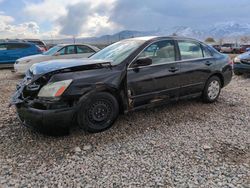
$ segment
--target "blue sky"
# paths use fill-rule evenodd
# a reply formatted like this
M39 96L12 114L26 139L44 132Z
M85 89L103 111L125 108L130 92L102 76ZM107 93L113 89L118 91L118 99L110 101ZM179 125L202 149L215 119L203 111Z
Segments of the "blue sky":
M30 37L49 38L51 37L56 38L76 36L93 36L105 34L111 34L121 30L155 30L159 28L165 28L177 26L189 26L195 28L205 28L220 22L234 21L240 23L250 23L249 16L250 4L249 0L212 0L208 1L200 0L147 0L67 0L0 0L0 38L15 38Z

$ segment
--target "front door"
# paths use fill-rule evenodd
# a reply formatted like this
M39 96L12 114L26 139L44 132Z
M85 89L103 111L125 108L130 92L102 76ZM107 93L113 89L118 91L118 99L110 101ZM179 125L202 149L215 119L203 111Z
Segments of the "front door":
M176 62L176 47L174 41L170 40L161 40L163 41L156 42L150 45L144 50L142 51L132 64L128 67L127 74L128 94L129 98L130 108L135 108L139 106L150 104L161 101L170 99L174 99L178 97L178 91L180 87L178 79L179 74L180 70L179 63ZM152 59L152 65L140 67L132 68L137 59L146 57Z

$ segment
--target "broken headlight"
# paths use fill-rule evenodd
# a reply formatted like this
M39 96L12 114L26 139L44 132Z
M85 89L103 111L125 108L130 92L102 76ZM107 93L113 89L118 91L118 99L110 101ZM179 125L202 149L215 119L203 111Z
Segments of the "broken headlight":
M60 81L52 83L49 83L41 88L40 93L39 91L38 97L60 97L72 82L72 80L63 80L65 81Z

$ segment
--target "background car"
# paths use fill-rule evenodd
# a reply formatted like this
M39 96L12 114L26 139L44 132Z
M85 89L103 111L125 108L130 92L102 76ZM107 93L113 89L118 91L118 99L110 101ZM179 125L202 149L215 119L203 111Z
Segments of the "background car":
M246 52L249 47L250 49L250 44L243 44L245 45L241 45L240 53L241 51L241 53L245 53Z
M43 52L47 51L48 49L45 43L39 39L24 39L25 41L33 43L40 47Z
M30 56L23 58L17 60L14 66L14 71L19 74L25 74L25 73L33 64L38 63L45 61L57 59L72 59L83 58L87 58L98 51L100 50L97 47L86 44L61 44L56 46L55 46L42 54L38 55Z
M220 52L225 53L240 53L241 49L242 48L238 45L233 43L226 43L222 45L220 51Z
M36 45L32 43L24 42L3 42L5 43L0 43L0 67L13 67L13 65L17 59L27 56L33 55L36 54L41 54L42 52L42 50Z
M244 73L250 73L250 52L246 52L234 58L234 72L236 75L240 75Z

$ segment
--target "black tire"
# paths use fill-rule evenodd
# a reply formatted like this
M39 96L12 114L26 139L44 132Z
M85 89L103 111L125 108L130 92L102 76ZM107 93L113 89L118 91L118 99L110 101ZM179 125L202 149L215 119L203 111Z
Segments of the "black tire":
M216 101L218 98L220 94L222 85L220 78L216 76L213 76L209 78L206 83L205 88L204 88L202 97L204 102L208 103L212 103Z
M118 116L119 112L119 105L115 97L112 95L106 92L100 92L90 96L87 100L83 101L83 102L80 109L78 113L78 122L80 126L81 127L88 132L95 133L104 131L111 127Z

